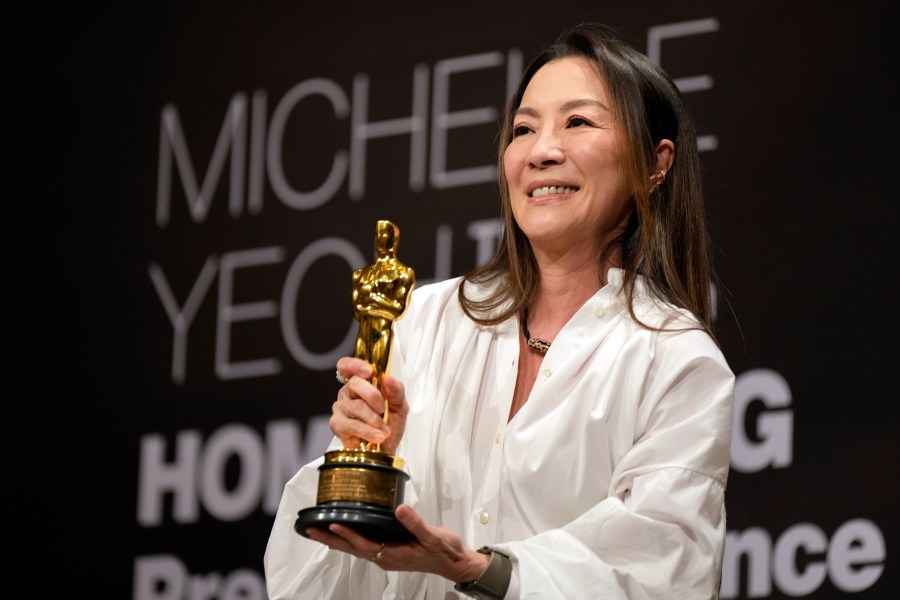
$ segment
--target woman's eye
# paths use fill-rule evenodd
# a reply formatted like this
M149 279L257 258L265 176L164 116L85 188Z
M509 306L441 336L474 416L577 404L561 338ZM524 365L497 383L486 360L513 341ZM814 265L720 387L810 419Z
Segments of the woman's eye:
M514 126L512 133L512 137L515 138L526 134L530 132L530 130L527 126L523 125Z
M570 118L568 124L569 127L579 127L587 125L591 125L591 123L586 119L582 117L575 116Z

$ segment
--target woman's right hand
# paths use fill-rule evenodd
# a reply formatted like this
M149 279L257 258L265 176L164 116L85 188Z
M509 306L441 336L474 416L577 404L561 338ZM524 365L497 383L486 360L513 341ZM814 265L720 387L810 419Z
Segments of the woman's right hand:
M380 445L380 451L389 454L394 454L402 438L409 409L405 396L404 386L401 381L389 375L383 378L381 391L370 382L373 372L373 367L362 359L351 357L343 357L337 361L337 369L347 382L338 393L329 424L332 431L341 441L344 447L355 449L360 447L361 441ZM384 421L385 402L387 402L388 422Z

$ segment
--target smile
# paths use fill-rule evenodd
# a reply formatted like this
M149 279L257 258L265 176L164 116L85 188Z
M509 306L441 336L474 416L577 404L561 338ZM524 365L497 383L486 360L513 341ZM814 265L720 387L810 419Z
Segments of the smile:
M546 186L535 189L531 192L530 197L535 198L548 195L565 194L571 194L578 191L578 187L560 186Z

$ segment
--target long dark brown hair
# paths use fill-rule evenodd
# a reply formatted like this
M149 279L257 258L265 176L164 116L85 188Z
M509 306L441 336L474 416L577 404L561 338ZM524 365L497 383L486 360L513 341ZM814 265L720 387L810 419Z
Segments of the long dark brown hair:
M710 282L713 277L700 179L700 165L693 122L677 87L658 65L620 39L605 25L587 23L568 30L536 56L524 72L516 91L505 107L498 148L498 175L504 231L498 250L488 261L464 276L459 288L459 300L468 317L484 325L497 324L528 307L539 285L539 271L530 243L513 218L503 156L512 139L513 119L527 87L535 73L548 62L569 57L585 57L597 64L612 100L614 115L625 145L623 169L635 206L625 231L605 251L620 256L620 266L624 271L624 289L632 316L638 321L633 308L635 280L641 274L656 296L694 313L702 328L715 338L710 303ZM674 162L661 186L650 188L656 163L655 145L666 138L675 144ZM476 298L466 295L466 283L497 282L496 290L487 297Z

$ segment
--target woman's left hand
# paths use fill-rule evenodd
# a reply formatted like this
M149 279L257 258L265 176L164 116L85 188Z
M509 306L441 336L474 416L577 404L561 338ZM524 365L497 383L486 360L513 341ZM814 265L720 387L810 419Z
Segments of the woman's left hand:
M328 529L312 528L307 529L309 537L330 547L373 562L385 570L410 571L434 573L455 582L472 581L478 578L487 567L490 557L465 547L459 534L446 528L430 526L408 505L402 504L395 509L395 515L401 524L417 538L410 542L389 542L384 544L368 539L350 528L339 524L331 524Z

